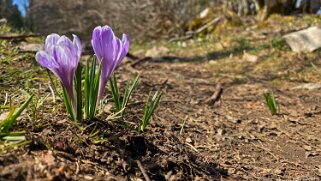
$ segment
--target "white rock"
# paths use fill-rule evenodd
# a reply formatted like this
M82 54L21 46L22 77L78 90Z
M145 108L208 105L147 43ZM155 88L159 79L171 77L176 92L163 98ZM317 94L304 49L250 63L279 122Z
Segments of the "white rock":
M319 89L321 88L321 84L319 83L306 83L292 88L293 90L298 89L305 89L310 90Z
M244 52L242 59L246 61L254 63L258 61L259 57L255 55L247 53L248 52Z
M208 13L209 15L210 9L208 8L204 9L200 14L200 18L202 19L206 17L207 17Z
M303 30L291 33L284 36L284 37L286 41L294 52L311 52L320 48L321 48L321 29L318 27L310 27L310 28Z

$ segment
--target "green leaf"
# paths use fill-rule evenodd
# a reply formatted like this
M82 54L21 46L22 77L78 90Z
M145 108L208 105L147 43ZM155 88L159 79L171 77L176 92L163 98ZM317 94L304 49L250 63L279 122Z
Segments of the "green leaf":
M12 122L16 121L12 119L11 119L16 109L15 107L11 106L10 107L9 112L7 116L4 120L0 122L0 133L3 132L8 132L8 130L12 127L10 126L14 124Z
M12 127L15 123L17 118L18 118L28 105L31 101L33 97L33 96L34 95L30 96L28 100L16 111L15 111L16 109L12 107L10 109L9 116L8 114L7 118L0 123L0 132L8 132Z
M89 114L89 106L90 96L89 98L90 94L90 87L89 87L90 85L89 68L90 70L88 60L86 66L85 70L85 74L84 91L84 95L85 99L84 97L85 111L85 118L88 118Z
M149 104L151 97L151 92L150 92L147 98L145 105L143 119L143 124L145 119L146 121L146 117L148 114L149 108Z
M115 75L113 75L110 79L109 81L110 85L110 87L112 95L115 105L116 112L120 111L121 107L119 106L121 106L120 101L120 97L119 90L117 85L117 81Z
M75 84L76 90L77 106L77 113L76 118L79 122L82 118L82 75L81 77L82 71L82 66L79 64L76 71L75 76Z
M92 59L90 70L89 77L88 88L89 92L88 101L88 117L91 121L93 118L93 112L96 112L91 109L93 109L92 106L94 104L95 100L94 94L95 90L95 86L94 85L95 81L96 67L96 57L95 55Z
M101 71L102 65L102 60L101 63L100 62L98 70L96 74L94 74L93 80L93 84L89 84L91 85L90 90L91 93L90 98L90 108L89 113L90 111L89 118L89 119L93 119L93 118L95 114L97 105L98 97L99 88L100 80ZM94 68L92 67L92 69L96 69Z
M266 103L266 104L268 107L272 115L276 115L279 111L279 108L275 98L275 96L273 92L267 92L269 93L265 93L264 96Z
M151 107L150 105L149 110L146 123L145 128L147 124L154 112L157 107L161 97L162 96L162 92L159 93L158 90L153 97L152 101L151 102Z
M67 92L67 91L63 85L62 84L63 94L64 102L68 113L69 113L71 118L73 122L76 122L77 121L75 116L74 113L72 106L71 101Z
M89 62L88 61L86 67L85 72L84 91L85 117L88 119L92 120L96 112L98 98L100 79L102 64L102 60L97 71L96 70L96 57L94 56L91 61L91 66L89 66Z
M134 90L136 87L139 81L139 76L138 74L131 85L131 81L127 81L125 86L123 96L121 101L120 91L117 84L117 80L115 75L114 75L110 78L109 82L109 86L115 105L115 111L120 113L120 114L119 118L123 118L125 111L131 95Z
M140 75L138 74L134 80L132 85L130 87L128 91L128 87L129 83L127 81L126 87L125 85L124 95L121 108L125 110L120 114L122 115L120 116L123 116L125 112L126 107L127 107L128 102L132 93L136 87L139 81L139 79Z
M128 97L129 89L129 85L130 81L127 81L125 86L124 89L123 97L121 105L121 107L126 107L126 98Z
M150 94L149 94L146 101L144 112L143 118L140 125L139 124L138 133L143 132L149 122L149 121L157 107L161 98L162 94L162 92L157 91L152 98Z

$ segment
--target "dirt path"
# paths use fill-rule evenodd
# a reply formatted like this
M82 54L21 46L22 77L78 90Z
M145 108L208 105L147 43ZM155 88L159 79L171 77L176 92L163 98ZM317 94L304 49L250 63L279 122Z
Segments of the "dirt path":
M270 81L262 81L258 78L243 84L233 82L232 78L224 78L216 81L208 66L200 64L182 63L180 64L146 64L150 73L150 79L163 81L168 79L166 93L166 97L176 101L166 108L164 104L157 115L162 117L161 121L167 125L181 141L188 148L195 153L203 156L208 161L216 163L228 172L229 176L238 179L273 179L318 180L321 173L319 168L321 161L320 153L321 149L320 144L320 126L318 122L320 118L320 108L319 104L321 97L320 89L308 90L303 87L314 84L300 83L286 83L274 89L281 107L280 115L271 116L264 102L263 93L272 88ZM224 92L219 102L213 106L208 106L204 101L214 93L217 82L223 84ZM180 135L180 127L185 118L187 121L182 135Z
M306 90L296 87L298 84L285 84L276 90L281 107L281 115L271 116L264 103L262 94L270 87L268 82L253 81L242 84L233 82L233 79L227 78L216 80L207 64L185 63L151 63L147 62L135 67L139 71L143 71L141 83L134 97L134 102L129 105L130 109L127 121L133 124L137 122L143 105L142 101L148 92L163 87L165 94L147 132L141 137L130 131L121 129L117 125L103 121L100 126L100 134L110 140L93 144L99 139L95 137L89 137L90 129L84 132L78 132L63 116L55 117L48 117L44 119L49 125L38 127L29 122L23 122L31 129L28 135L32 142L29 146L9 151L0 157L1 178L10 179L26 178L31 180L37 178L95 180L144 178L142 171L146 172L152 180L220 180L240 180L279 179L318 180L320 173L321 162L320 151L320 127L318 123L321 111L318 104L321 96L318 90ZM212 95L219 81L224 90L221 99L214 105L209 105L204 102ZM123 79L131 76L126 73L119 76ZM123 67L118 72L126 72ZM139 168L138 164L143 165L143 170ZM102 116L101 121L106 117Z

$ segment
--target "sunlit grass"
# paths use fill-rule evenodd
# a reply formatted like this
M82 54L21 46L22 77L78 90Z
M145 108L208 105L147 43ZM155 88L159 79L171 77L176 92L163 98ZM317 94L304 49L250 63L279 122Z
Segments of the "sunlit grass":
M2 120L0 120L0 149L2 150L7 148L11 148L22 145L27 144L25 135L25 131L20 131L18 132L14 131L14 126L16 125L17 119L27 107L31 101L33 97L34 96L30 96L19 108L15 107L12 103L11 98L8 105L6 105L6 101L4 105L0 106L0 111L1 115L5 114L5 118Z

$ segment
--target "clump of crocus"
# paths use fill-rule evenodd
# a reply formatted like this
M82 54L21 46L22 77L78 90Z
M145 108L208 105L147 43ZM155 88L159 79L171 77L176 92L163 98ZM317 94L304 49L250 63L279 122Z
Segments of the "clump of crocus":
M108 80L113 73L117 66L124 58L128 52L129 46L129 41L128 36L124 34L122 40L121 40L115 36L111 28L107 26L103 27L99 26L94 29L92 36L92 44L95 52L95 56L90 63L86 64L84 82L82 79L82 68L79 64L80 56L81 58L82 46L80 40L76 35L73 35L73 41L66 37L55 34L48 35L45 42L45 49L37 52L36 57L37 62L42 66L48 69L56 75L60 81L63 89L64 100L67 110L74 121L83 119L82 113L84 108L85 118L91 119L94 117L99 100L101 100ZM84 102L82 98L82 91L84 91ZM99 64L99 69L95 68L97 63ZM82 82L86 83L82 86Z
M130 43L127 35L123 34L122 40L116 37L112 30L109 26L97 26L92 33L92 44L95 54L89 63L88 61L84 71L79 61L81 56L82 48L81 42L77 36L73 34L73 42L65 36L60 36L56 34L51 34L46 38L44 50L37 52L36 59L42 66L48 69L56 75L60 81L63 89L63 96L67 111L75 122L83 118L83 111L86 118L90 120L94 118L98 105L103 96L104 90L109 79L110 85L111 93L115 103L115 110L122 119L129 99L139 80L139 76L136 77L130 86L128 81L125 87L122 99L121 100L120 92L117 86L117 81L115 76L111 79L113 73L118 65L124 58L128 52ZM139 126L138 132L142 132L145 128L158 104L161 96L161 92L157 92L154 97L148 96L144 112L144 116ZM84 72L84 76L81 75ZM97 64L99 65L97 69Z
M44 50L37 52L36 57L37 62L42 66L48 69L56 75L60 81L64 90L68 95L69 100L65 100L72 104L72 106L68 108L70 112L72 118L74 119L74 115L76 114L77 102L74 91L73 83L76 70L77 70L78 65L81 55L82 51L82 47L80 39L75 35L73 35L73 42L65 36L60 36L57 34L52 34L47 36L45 43Z

